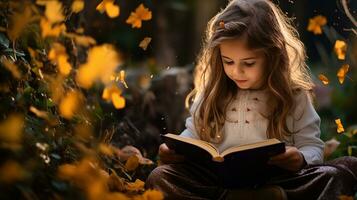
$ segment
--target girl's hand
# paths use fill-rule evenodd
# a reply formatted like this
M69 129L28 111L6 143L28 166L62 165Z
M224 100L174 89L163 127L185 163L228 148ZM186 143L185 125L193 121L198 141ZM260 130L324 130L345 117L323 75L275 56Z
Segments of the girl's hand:
M159 150L159 157L162 163L167 164L182 162L184 161L184 156L177 154L176 154L174 150L169 149L165 143L164 143L160 145Z
M271 157L268 163L274 165L278 166L284 169L295 172L299 170L306 164L303 156L301 152L299 152L297 148L292 146L286 146L286 152L275 156Z

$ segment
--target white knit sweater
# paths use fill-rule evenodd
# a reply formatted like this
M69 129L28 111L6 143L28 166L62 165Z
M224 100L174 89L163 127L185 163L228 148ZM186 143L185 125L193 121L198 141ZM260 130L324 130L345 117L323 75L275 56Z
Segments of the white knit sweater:
M268 120L263 116L267 116L267 110L269 103L267 100L267 90L240 90L232 103L228 107L226 119L223 129L223 142L214 145L221 151L233 146L255 142L267 139L266 131L268 124ZM282 140L288 145L297 147L304 156L305 159L308 164L315 164L323 162L323 151L324 143L320 138L320 119L313 106L310 100L305 92L300 92L295 98L297 105L292 115L289 116L287 120L287 126L291 132L296 133L286 137ZM194 127L193 118L193 110L200 104L200 98L196 98L190 110L191 116L186 119L186 129L179 135L199 139Z

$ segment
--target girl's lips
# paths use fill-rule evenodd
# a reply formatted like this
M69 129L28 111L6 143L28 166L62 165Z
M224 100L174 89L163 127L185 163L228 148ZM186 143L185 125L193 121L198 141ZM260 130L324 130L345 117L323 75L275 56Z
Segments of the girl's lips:
M248 80L234 80L239 83L243 83L247 81Z

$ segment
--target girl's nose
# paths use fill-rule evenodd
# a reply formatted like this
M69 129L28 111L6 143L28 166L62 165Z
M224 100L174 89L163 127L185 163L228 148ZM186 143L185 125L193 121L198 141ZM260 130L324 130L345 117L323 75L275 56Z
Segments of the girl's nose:
M233 70L233 74L236 76L240 74L244 74L244 71L242 67L240 66L235 66Z

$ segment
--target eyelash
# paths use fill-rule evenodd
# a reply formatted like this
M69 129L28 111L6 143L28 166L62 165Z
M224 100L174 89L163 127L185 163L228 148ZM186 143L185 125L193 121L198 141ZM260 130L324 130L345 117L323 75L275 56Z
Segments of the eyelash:
M250 63L245 63L243 64L249 67L254 65L256 63L254 62ZM231 61L224 61L224 64L231 65L234 63Z

